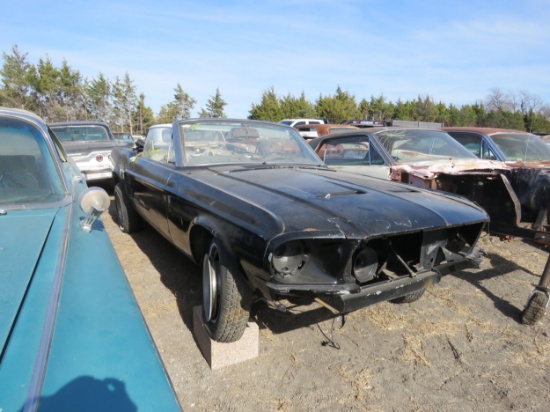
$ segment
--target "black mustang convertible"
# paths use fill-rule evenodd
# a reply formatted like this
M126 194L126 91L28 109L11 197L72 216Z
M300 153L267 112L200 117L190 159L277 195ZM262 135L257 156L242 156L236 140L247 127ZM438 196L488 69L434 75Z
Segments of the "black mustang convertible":
M382 301L411 302L419 298L427 287L439 281L441 276L476 263L478 256L476 243L488 217L484 210L463 198L378 179L328 169L295 129L283 125L247 120L213 119L177 120L160 138L148 139L140 153L126 148L113 149L116 176L115 199L120 229L128 233L138 229L144 219L186 255L203 268L203 315L205 325L213 339L222 342L237 341L243 334L253 299L261 298L271 301L294 297L316 300L336 313L346 313Z

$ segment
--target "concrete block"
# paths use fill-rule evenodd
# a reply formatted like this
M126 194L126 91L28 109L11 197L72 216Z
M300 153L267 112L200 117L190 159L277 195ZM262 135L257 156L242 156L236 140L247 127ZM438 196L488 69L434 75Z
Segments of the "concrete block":
M259 353L259 326L254 322L249 321L243 336L239 341L230 343L222 343L212 340L205 329L202 314L202 306L195 306L193 309L193 324L194 334L202 353L213 371L227 366L236 364L258 357Z

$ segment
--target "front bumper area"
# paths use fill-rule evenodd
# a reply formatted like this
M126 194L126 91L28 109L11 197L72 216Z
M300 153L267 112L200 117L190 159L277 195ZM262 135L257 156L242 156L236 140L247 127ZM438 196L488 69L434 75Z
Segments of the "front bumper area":
M426 289L439 282L441 278L440 274L431 271L421 274L419 274L413 278L401 278L383 283L374 284L362 288L360 292L351 294L333 294L320 297L326 303L337 310L341 313L348 313L368 306L386 301L395 299Z
M269 283L267 285L273 295L316 296L341 313L347 313L375 304L399 298L428 288L438 283L442 276L467 268L477 266L469 259L437 265L437 270L415 273L414 276L404 275L394 279L379 282L362 286L356 285L327 285L323 286L315 285L288 285Z

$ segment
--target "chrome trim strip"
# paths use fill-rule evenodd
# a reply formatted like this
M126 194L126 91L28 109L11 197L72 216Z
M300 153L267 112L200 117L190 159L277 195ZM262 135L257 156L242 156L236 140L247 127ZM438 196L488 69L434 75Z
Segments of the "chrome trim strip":
M40 397L44 380L48 357L54 328L65 265L68 243L69 233L73 210L73 204L69 204L67 214L64 222L62 238L60 244L60 250L57 258L55 272L51 287L47 309L36 357L24 407L22 412L34 412L38 409Z

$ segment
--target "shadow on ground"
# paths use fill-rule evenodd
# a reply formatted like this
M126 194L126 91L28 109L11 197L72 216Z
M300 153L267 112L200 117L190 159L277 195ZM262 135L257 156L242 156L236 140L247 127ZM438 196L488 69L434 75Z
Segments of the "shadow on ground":
M202 291L201 268L196 265L149 225L145 223L142 230L129 235L139 248L147 257L160 276L161 281L176 297L179 313L184 323L190 331L193 331L193 307L202 304ZM252 305L251 316L261 328L267 328L275 334L282 333L316 324L336 317L327 309L314 303L299 307L287 301L282 301L286 311L283 312L274 308L260 299ZM112 198L109 213L113 221L117 223L115 203Z
M489 266L488 268L477 271L462 271L454 273L453 276L468 282L477 288L493 301L495 308L503 314L521 324L521 315L524 307L519 308L495 293L491 288L491 284L486 281L518 271L524 272L532 276L534 284L538 284L543 268L541 268L541 273L537 274L522 266L495 253L492 253L488 256L484 258L489 260L482 266ZM518 291L518 293L525 293L525 302L526 304L529 296L530 290Z

